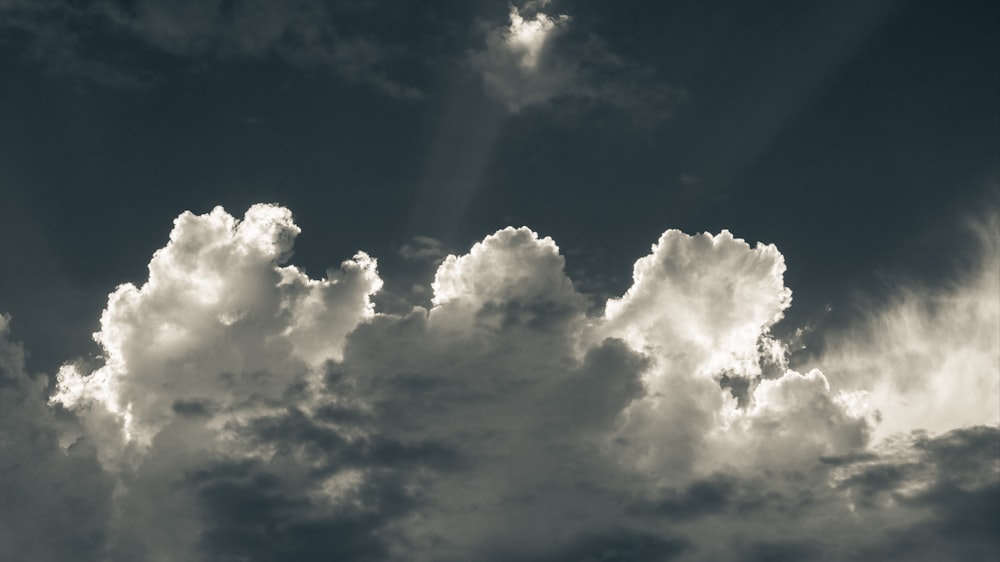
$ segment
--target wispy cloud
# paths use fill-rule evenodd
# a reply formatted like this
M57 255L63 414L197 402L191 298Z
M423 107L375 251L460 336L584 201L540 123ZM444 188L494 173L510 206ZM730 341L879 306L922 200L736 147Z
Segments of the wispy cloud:
M125 62L122 53L137 45L152 52L200 60L248 59L274 57L298 66L328 68L350 82L362 84L390 97L413 99L423 97L421 90L390 77L387 67L402 51L372 36L346 33L335 25L336 15L325 2L310 0L279 3L257 0L223 1L184 1L146 0L125 4L106 0L80 7L74 3L52 0L38 4L10 0L0 6L0 27L19 31L29 37L31 54L55 72L83 75L107 85L129 85L145 78L137 69L139 65ZM108 41L126 43L114 48L93 46Z
M845 330L827 334L826 349L813 361L839 379L868 390L870 401L882 412L884 420L879 429L879 436L918 427L942 432L958 424L1000 423L1000 217L993 215L970 223L979 247L977 265L959 280L941 289L909 285L896 287L890 303L870 308L862 321Z
M443 259L447 254L444 244L441 241L431 237L423 236L414 236L411 241L405 244L400 248L399 253L404 259L417 261L424 260L428 260L437 262Z

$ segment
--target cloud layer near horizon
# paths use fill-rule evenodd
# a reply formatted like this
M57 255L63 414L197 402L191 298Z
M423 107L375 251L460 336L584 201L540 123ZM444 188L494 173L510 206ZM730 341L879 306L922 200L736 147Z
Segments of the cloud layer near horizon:
M850 375L813 369L802 374L788 367L785 347L769 333L791 303L782 255L773 245L750 245L729 233L689 235L669 229L634 266L632 287L597 315L567 277L557 243L524 227L503 229L440 264L433 282L432 306L400 315L377 313L370 298L382 285L375 260L362 252L315 280L286 262L299 231L287 208L256 204L241 221L223 210L178 216L166 246L154 253L144 285L122 285L111 294L95 338L105 352L96 365L80 360L63 366L51 391L24 371L22 350L8 340L6 317L0 325L0 443L8 498L0 513L11 538L0 542L0 559L31 551L34 559L135 560L714 560L989 559L996 556L1000 463L997 399L982 398L982 385L1000 381L1000 348L986 336L958 347L949 338L931 338L933 319L997 331L996 273L989 258L973 281L937 298L926 324L904 321L881 331L887 343L919 334L923 357L943 358L905 387L906 369L884 367ZM947 388L964 413L953 418L930 392L906 392L910 388ZM846 338L830 357L861 356L861 341ZM34 517L65 522L50 542ZM892 318L916 308L914 295L884 313ZM934 412L926 426L917 411Z

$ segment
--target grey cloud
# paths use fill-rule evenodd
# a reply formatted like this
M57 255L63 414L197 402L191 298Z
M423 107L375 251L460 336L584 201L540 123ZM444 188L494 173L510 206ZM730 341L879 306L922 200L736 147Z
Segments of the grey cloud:
M210 416L214 409L213 401L202 399L192 399L186 400L180 399L174 401L171 407L174 413L183 416L205 417Z
M414 236L411 241L400 247L399 253L404 259L417 261L424 260L437 261L445 257L448 253L442 242L434 238L425 236Z
M388 478L379 479L360 490L357 498L363 509L332 510L301 494L302 482L284 480L270 471L267 466L246 463L234 466L220 465L201 470L191 475L187 483L197 489L198 503L205 526L199 541L202 554L209 560L327 560L331 559L382 560L388 555L386 541L377 534L395 515L407 508L410 501L400 483Z
M743 562L791 562L805 560L824 560L823 551L817 544L809 542L783 541L755 543L748 546L744 552L734 553L734 559Z
M872 559L911 560L938 560L942 559L983 560L995 559L1000 552L1000 545L996 533L1000 518L1000 427L980 426L956 430L937 436L917 432L895 449L875 460L867 459L858 463L853 472L841 485L859 495L861 509L882 510L889 503L922 515L902 524L888 525L879 540L860 549L864 556Z
M628 530L618 530L581 537L556 553L532 559L541 562L603 562L607 561L626 562L664 562L676 559L688 548L684 540L657 533L645 533Z
M662 498L652 501L647 501L630 507L630 511L637 515L660 517L670 520L679 520L696 519L709 514L721 512L731 507L738 492L736 478L723 474L717 474L712 477L694 482L688 487L682 490L672 490L664 494Z
M370 35L344 33L336 24L336 6L317 0L300 0L292 2L269 2L265 0L227 0L195 1L143 0L125 3L105 0L81 6L69 1L51 0L39 4L15 2L0 3L0 29L14 30L27 37L29 55L47 65L50 71L61 74L79 75L109 86L140 86L156 81L156 75L140 69L132 52L137 45L154 53L200 60L214 60L277 57L295 66L328 68L349 82L360 84L387 96L403 99L419 99L425 95L418 89L393 78L388 69L404 51Z
M59 440L61 431L77 429L64 427L68 421L60 420L46 405L46 377L31 377L24 370L23 349L9 339L9 318L0 314L0 498L0 558L7 560L58 561L70 559L98 560L104 549L111 506L112 480L100 469L91 442L83 437L63 449Z
M976 489L1000 484L996 479L1000 474L1000 466L996 466L1000 455L1000 428L987 426L973 426L933 436L924 431L916 431L909 435L898 436L883 447L884 451L849 456L833 463L841 465L844 476L841 487L860 492L862 497L871 498L885 494L893 494L895 501L919 503L938 489L961 487ZM907 489L915 483L920 493L913 494Z
M1000 552L1000 545L994 533L1000 520L1000 428L979 426L932 437L921 431L868 451L825 459L794 472L743 474L734 472L720 473L681 488L662 490L629 507L628 513L640 520L665 519L687 530L679 535L690 542L683 560L932 560L939 559L991 560Z
M195 493L202 530L198 551L208 560L272 560L276 559L321 560L331 559L372 560L396 559L399 539L392 526L429 501L422 490L419 475L426 472L449 473L463 466L454 451L434 442L404 443L378 434L371 424L364 425L367 437L352 437L354 424L340 430L330 427L327 416L311 417L296 409L283 414L256 421L242 431L257 445L274 448L274 457L268 462L250 461L210 463L187 472L182 485ZM345 480L338 500L327 502L325 488L339 479Z
M13 46L21 45L25 57L42 65L50 74L83 78L102 85L117 88L134 88L147 86L155 82L155 75L137 65L132 54L122 49L115 50L102 41L95 41L108 22L96 5L82 5L61 0L47 0L38 2L9 0L0 4L0 28Z

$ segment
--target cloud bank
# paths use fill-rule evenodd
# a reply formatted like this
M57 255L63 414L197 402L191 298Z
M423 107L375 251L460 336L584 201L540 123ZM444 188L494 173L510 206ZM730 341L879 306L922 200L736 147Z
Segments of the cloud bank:
M669 229L634 266L632 287L597 314L567 275L557 243L524 227L503 229L437 266L429 309L417 306L405 314L379 314L370 300L382 285L375 259L361 252L316 280L287 262L299 230L287 208L256 204L239 220L222 209L178 216L167 244L153 255L144 284L119 286L110 296L95 339L104 351L100 360L67 363L52 389L24 372L22 352L0 323L0 458L4 464L3 547L38 559L125 560L728 560L993 559L1000 550L994 531L1000 515L1000 430L994 409L978 407L960 417L937 414L927 423L882 398L898 386L899 370L885 369L857 378L814 369L801 373L789 368L784 347L769 331L791 304L782 254L771 244L750 245L729 233L689 235ZM973 342L986 358L944 362L920 374L928 389L942 376L966 385L1000 380L1000 343ZM972 283L968 293L986 313L967 319L968 302L959 298L936 301L933 318L989 323L996 297ZM932 392L901 392L913 410L940 412ZM928 357L939 357L952 340L921 339ZM979 387L952 391L971 398Z

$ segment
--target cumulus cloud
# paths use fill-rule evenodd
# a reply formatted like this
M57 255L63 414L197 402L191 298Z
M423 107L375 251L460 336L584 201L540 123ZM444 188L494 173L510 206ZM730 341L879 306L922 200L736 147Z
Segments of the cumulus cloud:
M293 266L278 266L290 255L292 244L299 231L287 209L269 205L255 205L240 222L219 207L206 215L181 214L175 221L168 245L155 253L149 265L149 278L143 286L121 285L111 295L95 339L105 351L105 364L91 373L82 372L75 364L61 368L52 402L88 412L84 419L112 417L120 424L122 442L148 447L155 435L192 402L227 411L279 399L291 383L300 382L311 367L341 356L344 337L363 319L374 313L369 297L381 286L374 260L362 252L323 279L314 281Z
M3 428L29 426L32 431L5 432L0 445L45 472L14 469L23 504L42 511L86 510L88 527L73 527L59 544L81 544L77 559L112 560L688 560L988 558L1000 550L992 527L999 498L1000 428L958 417L954 427L925 430L911 417L895 423L891 436L873 441L872 434L890 416L862 385L842 385L816 368L803 373L788 368L784 348L769 332L791 303L782 256L774 245L750 245L725 231L715 235L667 231L635 265L632 286L597 315L567 275L557 243L525 227L500 229L460 255L448 255L436 269L429 306L394 315L375 311L371 300L382 284L374 259L361 252L319 280L286 263L299 230L287 208L256 204L240 220L223 210L178 216L167 244L153 255L144 284L120 286L111 294L95 338L104 351L96 365L80 361L63 366L53 390L24 373L18 347L1 340ZM30 533L20 536L24 548L52 548ZM62 486L65 475L64 466L79 476ZM16 514L4 505L0 518Z
M685 100L687 95L683 90L665 85L658 80L653 69L625 59L615 54L603 40L593 34L582 38L568 32L572 24L571 16L563 13L548 14L543 11L549 2L532 1L520 7L510 4L507 22L486 27L484 48L469 53L469 63L481 76L487 92L506 106L512 114L529 107L552 103L564 105L571 103L601 104L632 112L638 123L653 123L669 117L677 104Z
M676 230L668 230L652 248L652 254L636 261L633 273L634 283L623 297L608 301L605 314L607 329L639 349L648 347L684 350L700 356L690 359L708 374L730 372L743 376L760 375L758 361L760 339L766 337L769 327L780 319L791 300L791 291L783 286L784 260L775 246L759 244L753 248L727 231L714 236L707 234L690 236Z

